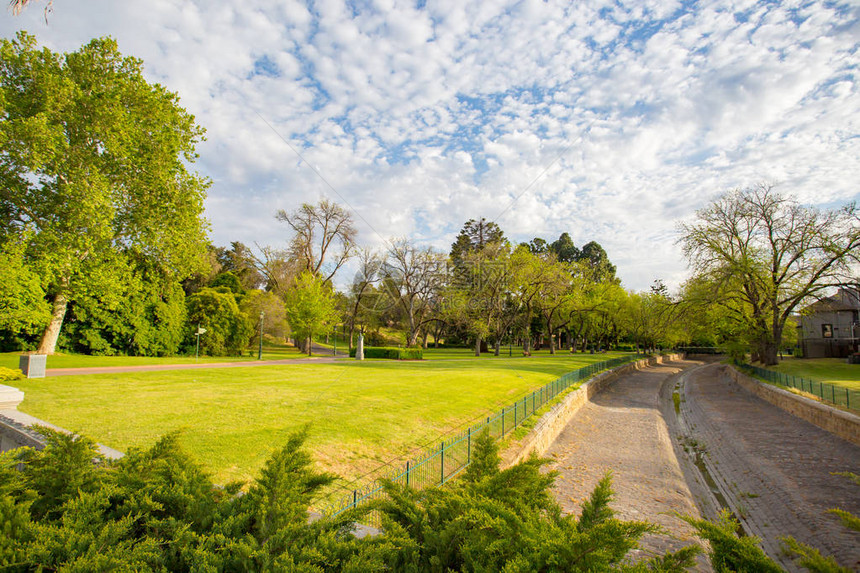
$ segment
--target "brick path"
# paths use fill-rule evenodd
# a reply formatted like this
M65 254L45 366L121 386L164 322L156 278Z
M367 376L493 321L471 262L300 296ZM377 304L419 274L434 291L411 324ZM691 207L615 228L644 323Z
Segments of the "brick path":
M837 506L860 516L860 488L844 477L831 473L849 471L860 474L860 448L782 410L748 393L733 382L716 363L683 374L684 401L681 405L682 418L696 439L705 446L704 462L747 531L762 538L763 547L775 560L780 558L778 537L789 535L820 550L825 555L832 555L844 566L860 570L860 534L843 527L837 517L825 511ZM789 570L799 570L784 558L780 563Z
M721 365L679 361L646 369L622 378L580 410L547 453L560 475L554 491L565 512L579 513L581 504L606 470L612 470L616 499L611 505L622 519L642 519L662 525L671 535L643 539L643 554L681 547L693 542L690 528L672 513L713 516L719 505L693 464L691 443L698 444L705 452L703 459L720 492L748 532L763 538L763 548L789 571L798 571L793 563L780 556L778 536L790 535L821 550L825 555L834 555L842 565L860 570L860 534L847 530L827 509L837 506L860 515L860 489L846 478L830 474L839 470L860 473L860 449L747 393L720 372ZM681 417L675 415L671 392L677 383L682 392ZM708 566L700 561L699 570Z

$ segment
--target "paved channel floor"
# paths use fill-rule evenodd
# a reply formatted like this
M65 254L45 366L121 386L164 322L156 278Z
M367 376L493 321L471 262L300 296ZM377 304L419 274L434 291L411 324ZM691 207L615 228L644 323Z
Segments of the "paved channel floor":
M860 556L860 534L847 530L827 509L837 506L860 515L860 489L846 478L830 474L841 471L860 473L860 448L770 405L735 385L721 370L722 366L686 360L650 367L619 379L579 411L545 455L556 460L552 468L561 472L554 491L565 512L579 513L581 505L605 472L612 470L616 497L612 505L621 519L641 519L660 524L670 535L645 537L639 557L696 543L689 526L674 514L713 517L721 504L707 486L704 476L694 465L694 452L698 449L724 500L740 519L746 531L763 538L763 548L791 572L799 569L780 554L778 536L790 535L836 557L842 565L857 569ZM673 388L680 392L680 414L676 414L672 400ZM707 569L707 564L700 560L699 569Z
M837 516L826 512L836 506L860 516L860 486L834 472L852 472L860 475L860 448L751 394L732 381L721 364L710 364L684 373L682 380L684 400L681 404L681 419L704 448L704 462L746 531L762 538L762 547L788 570L799 570L781 555L779 537L789 535L820 550L825 555L833 555L842 566L860 570L860 533L844 528Z
M555 494L565 512L578 514L581 507L605 472L612 471L615 500L611 505L619 518L627 520L645 520L663 526L670 536L647 536L642 542L643 552L633 556L636 560L653 552L661 553L695 543L690 526L676 516L674 512L696 516L700 515L676 455L660 396L661 388L692 363L675 362L648 367L619 379L581 408L545 455L555 460L552 468L560 472L555 488Z

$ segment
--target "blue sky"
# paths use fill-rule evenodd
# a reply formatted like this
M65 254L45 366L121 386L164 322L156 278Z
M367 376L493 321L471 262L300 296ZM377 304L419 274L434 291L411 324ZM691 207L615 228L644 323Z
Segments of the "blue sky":
M71 51L94 36L112 35L124 53L144 59L147 76L173 90L208 132L196 167L213 180L206 206L214 242L284 246L289 237L274 212L327 197L353 208L363 243L382 247L388 238L406 236L446 251L466 219L482 217L497 221L512 240L553 239L568 231L578 246L594 239L604 245L627 288L645 289L656 277L676 286L687 274L676 240L676 224L726 190L767 181L804 202L824 206L860 199L860 95L857 78L860 55L860 8L857 3L717 1L681 2L654 0L595 2L430 0L418 2L279 2L55 0L46 25L41 0L17 18L7 12L0 21L5 38L24 28L53 50Z

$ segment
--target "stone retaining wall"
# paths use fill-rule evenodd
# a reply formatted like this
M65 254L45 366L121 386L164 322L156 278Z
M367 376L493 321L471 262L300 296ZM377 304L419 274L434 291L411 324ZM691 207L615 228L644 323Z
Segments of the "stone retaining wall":
M644 359L620 367L616 369L598 374L567 395L549 411L541 417L534 427L524 439L514 444L502 453L503 467L509 467L525 459L533 453L542 456L556 439L577 411L595 395L605 389L621 376L635 370L669 361L681 359L681 355L673 354Z
M4 452L21 447L30 447L36 449L42 449L44 445L42 437L36 432L8 417L3 415L5 413L0 409L0 452Z
M762 382L743 373L731 366L725 365L724 369L727 375L741 387L762 399L788 412L856 445L860 445L860 418L856 415L788 391L770 384Z

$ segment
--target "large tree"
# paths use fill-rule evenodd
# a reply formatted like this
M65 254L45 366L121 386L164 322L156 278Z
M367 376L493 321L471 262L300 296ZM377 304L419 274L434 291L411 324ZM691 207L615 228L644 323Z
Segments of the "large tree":
M407 336L407 346L411 347L416 345L421 328L436 318L432 315L434 301L438 300L438 293L445 285L447 278L445 266L445 257L431 248L421 248L406 239L400 239L391 242L386 263L383 267L383 286L396 302L403 313L406 324Z
M321 277L326 281L330 281L343 264L354 254L356 231L350 212L334 202L324 199L316 205L305 203L299 208L289 213L280 209L275 216L279 221L287 223L294 233L289 249L291 257L300 263L301 268Z
M177 95L144 79L141 60L121 56L113 39L95 39L74 53L60 54L37 48L36 39L22 32L13 40L2 40L0 50L0 244L22 235L28 237L27 257L39 267L52 307L52 316L42 336L38 352L53 353L68 306L80 293L104 291L123 279L116 274L128 266L116 262L127 257L143 257L160 267L169 281L180 280L197 268L204 253L206 224L202 216L207 181L187 169L196 156L195 149L204 132L180 105Z
M768 365L777 364L777 352L787 319L803 304L833 287L857 282L856 265L860 256L860 221L856 205L850 204L838 210L822 211L798 204L796 200L779 194L769 184L760 184L755 187L728 192L697 213L696 221L681 225L683 250L697 276L711 284L712 302L734 310L736 316L744 320L747 332L754 333L753 357Z
M287 319L299 344L304 345L304 349L310 356L312 351L312 340L314 335L325 331L339 321L340 317L336 305L331 283L324 281L309 270L305 270L297 277L293 286L285 295L285 304Z
M466 222L451 247L450 256L453 264L457 266L461 264L467 254L482 251L489 246L498 245L506 242L504 234L500 227L494 222L482 218L478 220L471 219Z

